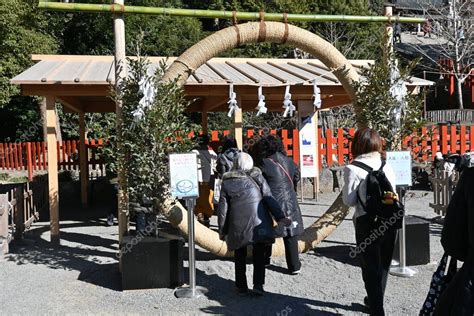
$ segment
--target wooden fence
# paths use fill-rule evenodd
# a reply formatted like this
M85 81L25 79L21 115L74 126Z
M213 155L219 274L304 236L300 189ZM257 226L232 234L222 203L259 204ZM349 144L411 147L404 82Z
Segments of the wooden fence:
M448 153L463 153L474 150L474 125L469 126L463 125L435 125L437 126L424 127L414 132L403 140L403 149L410 150L415 161L420 162L433 161L435 152ZM31 170L46 170L47 166L46 144L41 142L32 143L0 143L0 169L25 170L31 165ZM344 165L351 160L350 149L351 141L356 129L340 129L335 130L327 129L324 137L320 128L318 131L320 166ZM293 158L295 162L299 164L299 135L298 130L259 130L247 129L244 133L244 146L251 146L258 136L266 133L280 136L287 154ZM62 170L79 170L79 158L78 153L79 141L73 140L58 143L58 168ZM104 144L101 140L89 140L87 144L89 160L89 170L104 170L104 161L96 156L96 149ZM211 143L216 149L221 143L223 136L229 135L231 131L214 131L210 132ZM188 137L193 137L195 133L190 133Z
M460 176L459 172L455 171L451 173L447 172L449 171L435 169L433 175L429 178L432 184L433 192L433 203L429 203L429 206L434 209L437 214L441 216L445 216L447 208L450 202L456 186L458 182Z
M8 184L0 185L0 207L3 211L0 217L0 241L1 253L8 253L8 244L12 239L21 240L25 231L29 230L33 222L39 219L39 213L48 210L48 185L47 176L43 175L35 178L32 182L13 184Z
M26 170L31 173L38 170L47 170L47 146L46 142L23 142L21 143L0 143L0 170ZM79 170L79 150L80 140L68 140L57 143L57 148L58 170ZM103 139L95 140L86 140L86 147L88 151L87 158L88 156L89 173L105 170L105 162L97 154L97 148L103 146Z

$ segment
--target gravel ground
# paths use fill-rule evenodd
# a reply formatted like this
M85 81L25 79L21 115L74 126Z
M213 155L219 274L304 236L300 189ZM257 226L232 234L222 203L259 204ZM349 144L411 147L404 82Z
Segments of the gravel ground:
M233 261L219 259L201 249L197 249L197 284L209 288L209 293L205 298L193 299L176 299L172 289L121 291L117 260L115 256L117 249L117 226L105 227L105 218L94 220L61 221L61 247L51 248L45 240L49 240L47 223L37 223L25 244L14 248L12 253L0 262L0 314L63 314L67 313L114 314L200 314L204 313L238 315L248 314L257 315L308 315L363 314L362 302L365 292L357 260L349 257L350 246L354 246L354 231L351 218L352 213L332 235L317 248L301 256L303 266L300 276L285 275L285 258L273 258L273 264L267 272L265 289L268 293L263 297L240 297L235 294L233 279ZM436 268L436 263L417 267L419 273L413 278L389 277L385 300L386 310L389 315L416 315L425 299L432 274ZM428 206L433 194L416 190L407 201L407 213L430 219L437 216ZM337 194L323 194L315 205L302 204L305 225L311 224L325 211ZM430 225L431 260L436 261L442 256L442 249L439 242L441 226L434 223ZM104 210L95 210L95 212L84 213L82 217L87 218L88 214L99 214ZM251 265L248 265L248 279L251 286Z

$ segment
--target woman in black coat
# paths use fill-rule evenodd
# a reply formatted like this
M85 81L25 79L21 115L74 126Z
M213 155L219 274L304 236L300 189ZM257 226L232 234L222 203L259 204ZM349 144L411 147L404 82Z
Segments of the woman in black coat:
M474 166L463 171L447 210L443 229L442 233L441 242L446 253L456 259L464 262L460 270L455 274L453 279L449 282L447 287L443 292L437 303L435 310L435 315L452 315L461 316L474 315L474 193Z
M243 153L238 153L234 159L232 171L224 173L218 209L218 220L219 232L221 239L226 241L228 248L234 251L236 286L239 294L244 294L248 291L246 275L246 266L247 246L252 245L254 272L253 276L254 292L260 295L264 293L263 287L265 279L265 246L274 242L274 232L272 224L272 217L286 226L291 223L285 216L277 202L273 198L269 187L258 168L253 168L253 161L250 155Z
M299 274L301 267L301 263L299 259L298 242L298 236L302 234L304 230L301 212L297 201L296 188L297 184L300 179L300 174L298 166L294 163L292 159L286 156L280 139L271 135L258 140L255 152L258 167L261 169L264 177L270 186L273 197L277 200L286 216L291 219L292 224L284 230L283 238L285 249L286 260L289 273L294 275ZM271 246L267 251L268 260L266 264L269 264L269 258L271 254Z

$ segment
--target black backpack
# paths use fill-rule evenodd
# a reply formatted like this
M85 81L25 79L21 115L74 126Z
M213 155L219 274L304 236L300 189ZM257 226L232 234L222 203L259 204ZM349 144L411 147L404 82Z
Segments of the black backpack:
M357 191L358 200L366 213L376 222L387 222L393 228L401 228L402 221L404 214L404 207L398 200L386 199L385 196L395 194L391 184L384 173L383 168L385 165L383 158L381 166L377 171L367 165L359 161L353 161L352 165L356 166L368 172L366 179L367 188L366 203L364 204L360 196L359 191Z

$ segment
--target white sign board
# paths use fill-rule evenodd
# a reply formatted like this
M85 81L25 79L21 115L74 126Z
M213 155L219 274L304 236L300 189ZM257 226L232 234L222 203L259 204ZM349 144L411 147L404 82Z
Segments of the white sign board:
M396 179L396 185L412 186L412 159L410 151L396 151L392 152L387 152L386 155L387 160L387 164L391 166L394 171Z
M313 178L318 176L318 157L316 156L318 152L317 147L317 141L316 136L317 124L314 120L314 107L311 101L300 101L298 104L299 133L300 165L301 177L306 178Z
M198 173L198 168L197 155L194 153L186 153L182 154L169 154L170 181L171 193L173 197L180 198L196 198L199 196Z

